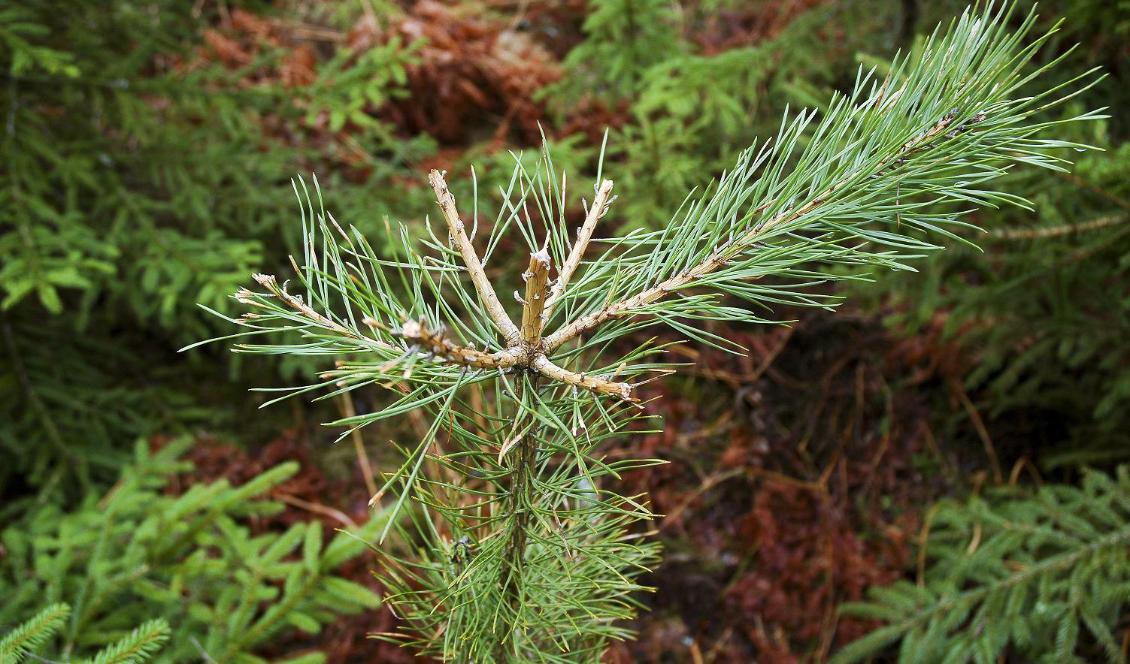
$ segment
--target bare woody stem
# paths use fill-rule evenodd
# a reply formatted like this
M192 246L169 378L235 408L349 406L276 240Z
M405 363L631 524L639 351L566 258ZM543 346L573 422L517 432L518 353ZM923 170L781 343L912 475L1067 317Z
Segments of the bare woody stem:
M540 347L542 329L544 322L544 312L546 305L546 290L550 265L550 257L544 249L535 253L531 254L528 269L522 275L526 285L521 328L523 342L529 347L534 348Z
M522 361L520 354L510 351L504 351L496 353L487 353L455 343L438 332L428 329L424 323L413 321L406 321L398 332L398 335L439 357L453 363L480 369L505 369L517 366Z
M633 386L628 383L612 381L606 378L588 375L567 370L555 364L544 355L538 355L531 364L531 368L540 374L557 382L598 393L618 397L625 400L633 400Z
M564 293L572 276L581 263L598 221L606 214L610 201L613 184L612 180L602 180L592 204L588 210L585 220L579 229L577 239L571 250L569 255L559 271L559 275L552 287L545 306L545 319L550 316L554 307Z
M429 174L429 180L445 218L451 237L455 243L473 283L480 300L491 319L509 345L514 344L520 337L520 331L507 314L486 275L482 264L473 247L457 210L454 197L450 192L441 172L433 169Z

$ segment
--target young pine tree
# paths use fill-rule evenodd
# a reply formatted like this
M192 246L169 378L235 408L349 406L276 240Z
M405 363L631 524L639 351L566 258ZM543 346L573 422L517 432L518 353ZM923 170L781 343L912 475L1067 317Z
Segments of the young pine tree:
M861 70L850 94L834 96L823 113L786 113L776 137L743 151L732 169L704 192L691 194L667 227L598 240L596 230L613 202L613 183L600 177L576 232L567 224L568 183L547 154L534 170L517 164L492 223L481 217L478 199L460 209L440 171L428 175L442 214L444 231L413 239L404 225L390 230L400 242L397 256L382 257L357 230L344 228L305 195L304 252L293 282L256 274L259 289L234 295L249 311L231 322L241 328L235 337L269 336L270 341L238 345L241 352L337 357L321 382L289 393L327 388L329 396L376 384L392 391L391 406L336 422L352 430L421 409L432 419L424 437L401 447L404 462L386 477L383 491L410 556L387 554L382 574L405 631L393 636L430 655L461 662L597 662L609 640L628 636L622 623L638 605L641 587L635 580L659 555L639 523L652 517L641 498L616 493L616 479L624 472L654 462L606 456L601 444L626 432L641 415L639 385L672 370L662 360L663 346L636 333L662 323L697 342L741 350L711 330L714 322L763 322L776 305L832 306L835 300L809 293L809 285L833 278L822 266L843 264L906 269L905 261L935 248L931 236L953 237L963 210L975 205L1024 204L1024 199L991 189L991 183L1016 164L1063 170L1059 151L1084 146L1043 136L1059 124L1096 117L1091 113L1056 122L1037 121L1034 115L1072 95L1061 87L1028 94L1045 69L1027 66L1048 35L1028 39L1035 16L1020 17L1013 32L1011 5L969 10L908 57L897 58L882 81ZM506 259L516 241L530 252L520 279Z

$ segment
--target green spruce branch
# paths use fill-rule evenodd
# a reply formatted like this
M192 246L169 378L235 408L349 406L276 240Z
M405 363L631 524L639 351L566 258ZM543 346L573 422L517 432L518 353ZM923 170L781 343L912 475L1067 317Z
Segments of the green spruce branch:
M934 511L925 553L934 561L918 584L900 582L891 587L873 589L869 601L843 605L843 614L882 621L885 625L843 648L832 661L840 663L859 661L901 641L899 661L971 661L992 663L1010 651L1032 661L1078 662L1081 625L1110 662L1127 661L1113 629L1130 598L1130 475L1122 467L1115 478L1090 470L1080 487L1048 484L1031 496L995 496L992 500L974 499L969 504L943 503Z
M35 616L15 628L0 640L0 664L18 664L29 659L36 661L47 661L35 655L51 639L55 637L70 616L71 606L58 602L47 607ZM86 664L140 664L151 659L169 638L170 632L169 624L163 619L154 619L144 623L116 642L98 651L93 657L80 661Z
M123 470L121 479L99 500L93 496L69 514L52 505L39 506L0 532L5 555L0 571L0 624L8 625L43 606L61 602L0 640L0 663L27 650L57 660L111 662L137 662L159 642L168 641L158 657L161 662L256 662L256 652L274 644L276 636L289 626L313 635L342 615L375 609L381 601L373 591L338 574L342 563L361 554L384 523L381 514L324 542L322 522L297 523L284 532L251 533L247 518L278 513L284 505L264 497L299 470L296 463L281 464L234 488L225 480L195 484L179 496L163 492L172 475L192 468L180 459L193 440L183 438L152 452L144 441L137 445L135 462ZM159 616L168 623L163 629L151 617ZM98 650L119 636L118 644Z
M29 653L37 650L60 629L70 613L70 607L65 604L54 604L47 607L35 616L10 631L0 642L0 662L7 664L14 662L18 662Z

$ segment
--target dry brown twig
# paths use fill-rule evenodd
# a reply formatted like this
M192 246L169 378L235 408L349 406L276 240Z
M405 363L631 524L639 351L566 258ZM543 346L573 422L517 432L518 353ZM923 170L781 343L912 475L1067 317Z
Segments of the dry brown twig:
M517 327L507 314L486 274L457 210L454 197L449 190L443 175L438 169L429 172L429 180L447 223L450 235L457 248L482 304L509 346L513 346L520 342L521 334Z

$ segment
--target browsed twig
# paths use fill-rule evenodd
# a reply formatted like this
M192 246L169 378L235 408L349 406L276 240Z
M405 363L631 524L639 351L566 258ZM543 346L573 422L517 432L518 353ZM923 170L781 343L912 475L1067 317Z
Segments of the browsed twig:
M466 267L485 306L507 339L507 349L494 353L487 353L460 345L414 321L405 322L397 334L445 360L466 366L487 369L526 369L537 373L555 382L632 401L632 384L571 371L555 364L546 355L546 345L541 333L553 295L547 292L550 257L544 249L531 254L528 269L523 275L526 285L521 329L515 326L504 310L482 268L482 264L464 231L463 224L442 173L433 169L429 175L429 180L436 194ZM594 227L607 205L612 183L606 179L602 184L587 217L558 283L561 293L570 276L579 264Z
M600 377L590 376L565 369L555 364L544 355L539 355L531 364L531 368L540 374L558 382L595 392L619 397L626 400L633 400L633 388L631 384L622 382L616 382Z
M454 363L470 367L485 369L504 369L516 367L521 361L521 354L510 350L493 353L488 353L457 344L444 336L440 332L428 329L424 323L413 321L406 321L396 333L401 337L415 344L437 356Z
M596 195L583 223L578 232L577 240L561 268L557 279L553 285L545 306L545 318L548 318L557 302L562 296L573 274L579 266L589 243L598 221L606 214L610 201L610 197L613 184L612 180L603 180L598 189Z
M527 346L534 347L540 346L542 330L545 318L544 314L547 304L546 289L550 265L550 256L544 249L535 253L531 254L528 269L523 275L526 285L522 321L522 333L523 341Z
M531 254L529 266L524 275L526 286L521 329L515 325L503 308L468 237L442 173L433 169L428 176L448 224L451 234L483 305L506 340L506 348L496 352L484 352L449 339L439 330L429 329L424 322L410 320L402 323L400 329L389 330L373 319L366 318L361 321L371 327L383 329L446 362L477 369L506 371L529 370L558 383L627 400L634 400L632 384L572 371L553 363L545 354L560 344L551 341L556 335L543 339L542 334L552 296L548 289L548 277L551 267L550 256L544 249ZM272 275L256 274L254 279L274 297L316 325L386 352L403 350L386 342L366 336L320 313L303 301L301 296L289 294ZM611 181L604 180L560 278L554 287L560 294L579 264L594 227L606 208L612 185ZM236 296L242 303L257 304L251 292L239 292ZM578 319L585 325L588 318Z
M454 196L450 192L442 173L436 169L429 172L429 180L445 218L452 238L456 245L481 301L488 314L508 344L512 344L520 338L520 333L517 327L507 314L486 275L482 264L475 251L456 208Z
M259 285L267 289L272 295L292 309L298 312L321 327L332 331L343 336L351 338L367 346L385 351L395 350L394 347L382 341L358 333L346 326L340 324L316 311L304 301L300 295L293 295L287 292L284 287L279 285L277 279L272 275L257 273L252 276ZM241 288L234 296L237 301L252 306L263 306L256 303L251 292ZM246 318L252 314L245 314Z

